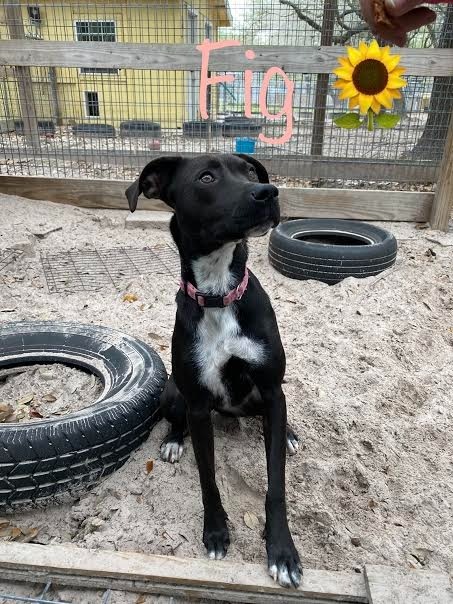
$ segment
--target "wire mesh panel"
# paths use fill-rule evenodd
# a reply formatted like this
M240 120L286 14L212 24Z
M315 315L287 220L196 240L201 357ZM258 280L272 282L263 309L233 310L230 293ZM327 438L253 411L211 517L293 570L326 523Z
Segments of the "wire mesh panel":
M263 118L260 103L265 74L254 71L251 82L246 85L244 73L227 72L233 81L210 88L206 99L210 120L201 119L199 104L200 71L155 71L100 67L65 68L53 67L20 68L12 66L0 69L0 174L132 179L152 155L170 153L234 152L241 149L238 139L248 139L247 146L257 157L276 161L270 164L273 176L289 185L351 187L409 188L413 182L428 183L434 181L435 169L441 157L453 103L453 77L409 77L402 100L396 101L394 111L402 117L397 127L390 130L342 130L333 121L348 108L332 86L333 76L297 73L286 73L295 86L292 101L293 134L286 144L267 144L258 137L278 138L286 131L288 115L276 121ZM206 38L236 40L244 44L286 46L305 46L357 44L372 37L362 18L357 0L257 0L251 3L235 0L228 6L226 0L183 2L99 2L83 3L46 0L33 4L12 1L0 3L0 38L19 37L28 39L85 42L134 42L196 45ZM452 48L453 41L453 5L437 5L438 21L411 34L409 45L415 48L432 47ZM275 75L268 83L265 99L269 113L279 113L285 102L286 90L282 78ZM352 160L359 166L353 179L346 169L334 168L339 159ZM252 117L246 117L244 111L247 85L250 89ZM321 171L306 159L313 158L332 164ZM31 120L36 136L29 137Z
M4 269L10 264L19 258L23 255L23 251L16 249L0 249L0 272Z
M88 292L112 288L120 289L124 287L129 279L142 275L164 275L169 276L176 281L179 271L179 256L173 245L163 244L154 247L134 248L122 247L107 249L83 250L75 250L59 252L41 252L41 261L49 292L54 293Z

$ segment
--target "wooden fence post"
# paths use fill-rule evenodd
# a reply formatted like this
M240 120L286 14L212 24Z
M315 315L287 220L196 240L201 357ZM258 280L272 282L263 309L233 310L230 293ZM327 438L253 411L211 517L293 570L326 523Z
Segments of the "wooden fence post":
M58 91L57 80L56 67L49 67L48 71L49 77L50 100L52 117L54 118L57 126L61 126L63 124L61 108L60 107Z
M30 67L22 66L15 66L14 70L16 75L17 81L19 101L24 130L24 134L27 144L36 149L40 149L40 143L34 98L31 71ZM21 6L18 0L9 0L5 5L6 19L11 40L12 39L25 39L25 32L22 17Z
M327 104L329 73L317 74L317 79L315 97L315 104L313 118L311 149L311 156L322 156L325 128L325 120ZM335 4L334 0L325 0L324 7L320 44L322 46L332 46L333 38L335 19Z
M450 122L442 159L434 202L432 208L430 219L431 228L440 230L447 231L450 217L453 206L453 111L450 116Z

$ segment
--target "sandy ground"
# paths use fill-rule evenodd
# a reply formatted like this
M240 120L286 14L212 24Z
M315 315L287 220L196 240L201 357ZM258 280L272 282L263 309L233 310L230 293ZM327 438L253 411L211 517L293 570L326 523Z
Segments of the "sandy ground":
M302 450L287 462L287 497L290 526L306 568L358 570L364 562L453 572L452 396L453 392L453 225L448 235L406 224L386 224L398 238L399 254L396 266L382 275L362 280L348 279L332 287L316 282L293 282L271 269L267 261L267 238L252 241L250 265L272 297L288 359L286 391L289 417L303 443ZM48 293L39 259L39 251L149 245L168 240L166 231L124 230L125 213L114 211L90 211L1 195L0 250L15 245L26 253L1 272L0 323L12 320L59 319L100 324L119 328L156 346L156 338L169 344L173 326L176 283L169 279L137 278L121 291L64 295ZM198 478L190 440L181 463L173 466L158 460L158 446L168 427L162 422L122 468L72 505L18 514L9 519L19 527L38 527L38 543L71 542L79 546L185 556L205 556L201 541L202 508ZM261 535L264 522L265 460L262 430L258 420L224 421L216 417L216 462L219 488L230 519L232 543L228 558L265 564L265 550ZM260 526L249 530L244 521L245 512L255 513ZM159 351L169 369L170 349L163 344ZM124 292L134 293L139 299L133 303L123 302ZM123 595L111 602L136 602L136 597ZM146 460L155 459L153 472L146 474ZM63 229L40 238L35 236L57 227Z
M0 404L11 409L11 415L5 417L5 422L25 422L47 418L56 418L84 408L91 404L101 393L103 389L101 381L95 376L75 368L55 363L55 364L0 370Z

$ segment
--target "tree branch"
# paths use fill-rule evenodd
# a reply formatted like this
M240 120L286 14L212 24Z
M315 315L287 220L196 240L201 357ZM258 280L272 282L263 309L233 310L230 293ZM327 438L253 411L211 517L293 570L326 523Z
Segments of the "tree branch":
M343 45L353 36L363 32L369 31L368 25L362 24L339 35L334 37L333 44L338 45Z
M342 17L348 14L356 13L358 12L353 9L344 12L340 17L337 7L336 14L336 19L340 26L348 31L332 37L332 45L344 45L349 39L358 34L369 30L368 25L362 24L355 27L350 27L346 25L342 19ZM322 26L309 16L302 12L301 8L294 2L291 0L279 0L280 4L288 6L293 9L299 19L305 22L316 31L322 32Z
M345 18L343 17L347 16L351 14L354 14L359 15L358 11L354 9L348 9L350 10L346 10L340 14L339 12L338 16L341 18Z
M296 14L299 19L305 22L318 32L322 31L321 25L308 16L304 14L300 8L295 3L290 0L279 0L280 4L289 6L294 10Z

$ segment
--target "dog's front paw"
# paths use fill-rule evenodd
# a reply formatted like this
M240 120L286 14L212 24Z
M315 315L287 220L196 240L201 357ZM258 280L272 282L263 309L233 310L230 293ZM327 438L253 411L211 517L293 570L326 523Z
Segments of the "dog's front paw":
M182 455L184 450L184 443L183 438L169 433L160 446L160 456L162 460L173 464L180 461Z
M272 540L267 539L268 568L270 576L283 587L299 587L302 576L302 567L298 553L294 545L291 535L289 534L285 539L279 538Z
M299 438L297 434L287 425L286 432L286 444L287 450L289 455L294 455L298 452L299 446Z
M229 533L226 521L226 515L224 512L209 516L205 515L203 538L203 542L207 550L208 557L211 559L215 559L219 560L225 558L230 542Z

